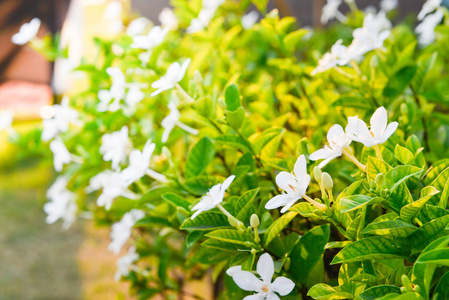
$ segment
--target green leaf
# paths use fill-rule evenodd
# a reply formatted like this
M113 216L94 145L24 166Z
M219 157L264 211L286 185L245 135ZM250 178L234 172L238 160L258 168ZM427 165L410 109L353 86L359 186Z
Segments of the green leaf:
M244 121L245 117L245 111L243 107L240 107L234 111L231 111L227 110L226 113L226 118L228 123L233 129L238 130L242 125Z
M301 202L288 209L291 211L292 211L296 212L300 214L304 217L316 217L316 215L314 212L316 209L314 205L308 202Z
M423 90L429 71L432 70L435 64L438 55L438 51L433 53L426 53L421 56L418 61L418 66L415 77L414 78L412 84L417 93L421 93Z
M295 50L295 48L301 40L303 36L307 34L310 31L306 29L300 29L292 32L291 32L284 37L283 40L284 47L290 52Z
M168 202L176 207L182 207L188 211L191 203L180 196L176 194L172 193L168 193L163 195L162 194L162 198Z
M266 145L271 141L280 135L282 135L285 131L285 129L281 128L270 128L266 130L260 135L260 136L253 144L253 149L256 154L259 154Z
M299 213L290 211L286 213L272 223L265 233L265 237L264 241L266 246L288 225L288 223Z
M385 175L385 179L383 183L383 187L386 188L390 189L390 191L394 190L397 186L404 182L409 178L415 176L419 176L424 170L418 167L413 166L409 165L404 165L406 166L400 166L396 167L391 170L386 174Z
M203 195L207 193L211 187L221 182L218 178L211 176L198 176L187 179L184 184L185 188L190 192L197 195Z
M228 135L224 135L216 138L215 139L216 142L222 144L241 150L241 151L251 153L252 151L242 138L238 136Z
M449 298L449 288L448 290L449 284L449 272L446 272L440 279L433 293L433 299L444 300L448 300Z
M221 230L216 230L206 234L205 236L211 238L219 240L225 242L235 244L239 244L244 246L246 245L253 240L252 236L247 233L243 232L240 232L234 229L219 229Z
M313 299L326 300L349 299L353 299L354 297L352 294L344 292L339 292L332 287L326 284L320 283L315 285L309 290L307 295L313 298Z
M251 249L244 245L232 243L216 239L209 238L202 243L201 246L218 249L225 251L234 252L234 253L240 249L245 248L248 250ZM228 255L230 255L229 252Z
M441 172L431 184L433 186L438 190L443 192L442 193L440 199L438 203L438 206L442 208L446 208L449 195L449 168L447 168ZM432 202L429 204L437 204L433 202Z
M255 213L255 208L254 210L253 202L255 198L259 191L259 188L255 188L257 189L250 190L246 192L238 199L237 204L235 208L235 210L237 214L236 218L244 222L248 221L252 213Z
M441 237L449 234L449 230L444 230L449 222L449 214L440 218L431 221L425 224L418 229L412 234L409 237L413 245L412 254L420 251L430 243L437 239Z
M383 296L393 293L400 294L401 292L399 287L388 285L383 285L381 286L375 286L367 289L356 297L355 300L375 300L382 297Z
M359 274L354 276L349 279L352 281L359 282L369 284L376 284L378 280L376 276L370 274L362 273L364 274Z
M393 237L407 237L418 228L408 223L401 220L391 220L382 222L372 223L367 226L363 232L363 233L367 234L371 234L383 236L383 235Z
M383 198L379 197L373 197L375 198L365 195L351 195L353 196L348 196L341 199L340 206L340 211L341 213L345 213L353 210L358 209L371 204L378 203L385 201Z
M423 188L421 192L421 198L418 200L414 202L408 204L402 207L400 211L400 215L401 219L407 222L410 222L415 218L431 197L440 192L431 186L430 186Z
M237 110L241 105L241 103L239 91L237 85L233 84L231 84L226 88L225 93L225 98L226 106L227 110L233 112Z
M412 164L414 163L414 156L412 152L408 149L399 145L396 145L394 152L395 158L405 165Z
M202 231L192 231L191 233L190 231L186 238L186 247L189 248L191 247L197 242L204 236L204 232Z
M424 182L428 185L434 180L436 179L441 172L448 168L449 168L449 158L447 158L438 161L432 164L431 168L428 171L424 178Z
M294 280L296 280L303 284L306 283L310 272L317 262L321 259L324 252L324 248L328 241L330 236L330 225L323 225L321 226L317 226L313 228L303 236L299 240L295 245L290 253L291 265L289 272Z
M399 258L407 257L409 253L396 239L379 236L381 237L372 237L363 239L350 244L339 252L334 258L331 263L332 264L345 263L357 261L372 260L377 260Z
M185 230L215 230L230 227L227 217L223 214L218 212L212 212L203 212L196 217L192 220L189 218L187 219L181 224L180 229Z
M135 227L151 227L158 226L171 227L171 223L167 220L163 218L150 216L139 220L139 221L136 222Z
M449 266L449 248L445 248L441 249L437 249L429 251L420 255L416 263L429 264L435 264L439 266Z
M409 85L415 74L418 67L414 65L412 66L407 66L403 68L398 71L391 77L383 91L383 96L391 98L395 98L402 94L406 87Z
M367 168L367 173L368 181L375 180L377 174L381 173L385 175L386 174L392 169L392 167L383 161L374 157L369 156L367 162L366 166Z
M326 244L325 249L332 249L339 248L343 248L352 243L352 241L338 241L340 242L335 241L334 242L330 242Z
M189 178L197 176L201 174L206 168L212 160L214 156L214 147L212 141L208 137L204 137L197 142L192 148L187 157L185 172L186 177Z

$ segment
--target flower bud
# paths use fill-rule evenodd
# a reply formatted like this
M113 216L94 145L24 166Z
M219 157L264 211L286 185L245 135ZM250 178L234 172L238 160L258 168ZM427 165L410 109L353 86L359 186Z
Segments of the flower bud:
M291 261L290 257L288 257L285 259L284 266L283 264L284 269L288 271L290 267L291 263Z
M376 184L379 186L381 186L384 180L384 175L383 173L379 173L379 175L378 173L375 179Z
M323 185L326 190L329 190L333 188L333 181L331 177L327 172L323 172L321 178Z
M320 183L321 183L322 172L321 169L317 166L315 166L313 170L314 177L317 182Z
M418 285L417 284L414 288L414 291L417 293L421 293L421 287Z
M411 283L407 275L402 275L401 280L401 281L403 285L407 291L412 291L412 288Z
M251 254L254 255L257 253L257 250L253 248L251 250Z
M370 190L376 190L377 186L376 182L375 181L371 181L370 184Z
M253 243L249 241L245 241L244 244L245 246L249 247L253 246Z
M239 222L236 218L232 217L228 217L228 221L231 226L235 228L238 228L239 226Z
M253 228L255 228L259 227L260 223L260 221L257 215L256 214L252 214L251 218L250 219L250 223Z

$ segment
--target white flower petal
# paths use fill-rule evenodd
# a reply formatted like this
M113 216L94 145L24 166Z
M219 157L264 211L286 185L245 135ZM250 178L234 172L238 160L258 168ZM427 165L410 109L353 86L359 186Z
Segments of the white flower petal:
M379 107L372 116L370 120L371 127L371 131L374 135L375 138L380 138L385 130L387 126L388 120L387 112L385 108L383 107Z
M296 179L294 175L290 173L283 171L276 176L276 184L283 190L289 192L293 191L292 190L290 186L291 183L296 182Z
M235 272L233 276L232 277L235 283L242 289L248 291L260 291L264 284L252 273L247 271L241 271L239 272Z
M309 157L310 160L314 161L322 159L326 159L332 156L332 152L330 148L322 148L312 153Z
M396 130L399 124L397 123L399 122L393 122L389 124L386 129L383 133L382 139L382 143L384 143Z
M227 190L235 178L236 176L234 175L229 176L222 184L221 187L222 191L223 191Z
M260 256L260 257L257 264L257 272L261 277L265 284L270 284L273 276L274 274L274 264L273 260L269 254L265 253Z
M307 166L306 159L304 155L300 155L302 156L299 156L296 162L294 167L294 171L296 178L301 179L307 176Z
M278 293L282 296L284 296L288 294L294 289L295 285L293 281L285 277L279 277L275 279L271 286L272 290Z

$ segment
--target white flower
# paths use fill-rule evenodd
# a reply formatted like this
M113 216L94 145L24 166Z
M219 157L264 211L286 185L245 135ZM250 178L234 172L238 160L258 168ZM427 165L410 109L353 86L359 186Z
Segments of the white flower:
M176 84L182 80L191 61L190 57L181 65L177 62L172 63L167 70L166 74L156 81L152 83L151 87L158 89L152 93L151 96L155 96L164 91L174 88Z
M140 17L131 21L128 26L126 32L128 35L132 37L142 34L145 30L151 23L149 22L151 21L144 17Z
M436 36L435 33L435 28L440 24L444 17L444 13L442 9L438 9L435 13L427 15L422 21L416 28L415 30L418 35L419 44L425 46L430 44L434 41Z
M276 293L282 296L288 295L295 287L294 281L282 276L278 277L272 282L272 278L274 274L274 264L273 260L269 254L266 253L261 255L257 264L257 272L261 279L255 276L252 272L239 270L235 267L230 268L227 272L233 279L236 284L242 289L246 291L253 291L257 293L255 294L244 298L244 300L279 300L280 298ZM228 272L233 268L234 268L230 274Z
M197 18L196 18L192 20L190 25L187 29L188 34L189 33L194 33L202 30L207 27L210 22L215 14L216 11L220 5L224 3L224 0L203 0L203 7L200 12Z
M130 247L127 254L118 259L117 264L118 269L114 277L115 281L119 281L122 276L126 276L130 274L130 269L133 269L133 265L132 265L135 261L139 259L139 255L134 251L136 251L135 247Z
M371 127L369 129L365 122L359 119L358 116L348 118L348 124L345 129L347 135L351 140L362 143L367 147L371 147L383 143L394 133L398 126L398 122L393 122L387 125L388 119L387 112L384 107L380 107L374 113L370 120Z
M315 161L321 159L325 160L319 164L318 167L322 168L331 160L342 155L344 149L350 145L351 139L348 138L343 129L340 125L336 124L331 127L328 132L327 136L328 144L323 148L316 151L310 155L309 159Z
M14 116L14 111L10 110L1 110L0 113L0 130L10 131L12 129L12 125Z
M159 26L154 26L149 32L148 34L144 35L137 35L133 37L133 42L131 46L131 47L136 48L147 50L151 49L161 44L163 41L170 28L168 27L162 28Z
M34 18L28 23L26 23L22 25L18 33L14 34L11 39L14 44L23 45L27 43L33 39L37 34L41 23L40 19L36 18Z
M97 107L98 112L111 111L115 111L119 109L120 105L120 100L125 97L126 89L126 83L125 76L119 67L109 67L106 71L111 78L112 84L110 90L100 90L98 93L98 97L100 101Z
M69 128L69 124L82 125L82 122L78 118L79 114L76 110L69 107L69 99L66 95L62 100L61 104L56 104L52 106L48 106L43 108L41 112L42 117L44 117L43 124L42 141L48 141L52 139L62 132L66 132Z
M343 66L347 64L351 60L356 58L356 56L351 56L346 46L342 45L342 40L338 40L332 47L330 52L327 53L319 60L318 65L311 73L312 77L318 73L322 73L338 65Z
M259 17L259 15L256 11L252 11L242 17L241 22L243 28L247 30L251 29L257 21Z
M164 131L161 139L163 143L166 143L172 130L173 130L175 126L177 126L188 132L193 135L197 135L198 134L198 130L192 128L179 121L180 115L180 113L176 106L176 104L173 101L169 102L168 107L170 111L169 115L162 120L161 124L164 129Z
M383 44L390 34L389 30L392 26L390 21L386 17L384 11L380 11L377 15L369 13L365 16L364 20L363 27L355 29L353 32L353 36L354 38L352 44L348 48L348 52L351 53L351 56L360 56L370 51L383 47Z
M75 221L76 217L77 206L75 202L75 194L70 191L66 188L68 181L66 177L59 176L47 192L47 197L51 200L44 205L44 210L47 215L46 222L51 225L61 218L64 222L62 227L66 229Z
M326 4L322 7L321 22L322 24L326 24L331 20L335 18L339 20L341 22L345 22L346 18L338 9L342 2L341 0L327 0Z
M128 189L128 183L123 180L120 173L107 170L98 174L90 179L89 185L86 189L86 192L90 193L90 192L98 190L102 188L103 189L102 193L97 200L97 206L104 206L106 210L109 210L112 205L114 198L121 196L133 200L137 199L137 195Z
M304 196L310 182L311 178L309 174L307 174L307 167L305 155L301 155L297 160L294 167L294 175L290 173L284 171L279 173L276 177L276 183L284 192L281 194L276 196L269 200L265 206L266 209L274 209L283 206L281 213L286 212L296 201L300 199Z
M430 13L431 13L440 7L441 5L442 0L427 0L423 5L422 9L421 10L418 15L418 20L422 20Z
M154 171L149 168L151 157L157 145L148 140L145 145L142 151L137 150L133 150L130 154L129 159L129 166L121 172L122 178L129 184L134 182L138 180L146 174L159 181L163 182L167 182L165 176Z
M112 165L112 169L117 170L119 169L119 164L125 160L129 151L132 146L131 142L128 136L128 126L123 126L121 130L113 132L109 134L104 134L101 139L102 143L100 149L100 153L103 154L103 159L106 161L111 161Z
M124 215L120 221L112 225L112 230L110 236L112 240L108 248L108 249L116 254L118 254L123 246L129 238L131 234L131 230L135 223L146 216L143 210L134 209L129 212L124 214Z
M380 9L386 12L392 11L398 7L398 0L381 0L380 7Z
M124 28L123 23L121 19L122 11L122 4L118 1L111 1L107 6L104 13L104 17L108 20L109 20L109 24L110 30L114 33L118 33Z
M166 7L161 12L158 17L159 21L160 21L162 26L165 27L175 30L178 26L178 20L176 16L170 8Z
M196 211L191 217L192 220L202 212L210 210L214 208L223 201L224 196L226 191L229 187L232 182L235 178L235 175L231 175L221 184L214 185L209 191L206 195L201 198L200 202L195 205L191 210Z
M145 96L144 92L141 90L141 86L139 84L135 84L134 82L134 84L130 84L125 99L125 101L128 107L133 107L139 102L143 100Z
M61 139L57 138L50 142L50 148L54 155L54 167L56 171L61 172L63 168L63 165L66 164L70 163L72 160L70 152L67 149L65 145Z

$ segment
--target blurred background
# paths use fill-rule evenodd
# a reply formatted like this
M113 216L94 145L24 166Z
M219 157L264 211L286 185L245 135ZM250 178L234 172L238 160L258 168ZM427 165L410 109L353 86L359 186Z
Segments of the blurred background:
M109 230L99 229L87 220L78 221L67 231L63 230L60 223L47 225L42 207L45 202L45 192L54 179L52 164L40 164L34 159L20 159L15 148L7 144L7 134L0 131L0 299L117 299L127 299L128 284L115 282L113 278L116 268L116 256L107 251ZM11 36L17 32L22 24L37 16L43 21L38 36L42 37L48 33L62 32L61 41L76 50L68 62L76 64L83 57L89 58L93 52L92 38L96 36L113 36L109 20L104 17L108 0L0 0L0 110L11 109L15 111L15 129L23 133L40 125L40 107L54 103L54 95L71 89L69 78L74 75L67 71L66 62L51 63L27 46L19 46L11 43ZM294 15L302 26L322 26L319 21L324 0L271 0L269 9L278 8L281 15ZM158 16L162 9L169 6L169 0L124 0L124 5L137 15L144 15L158 25ZM400 0L399 5L401 17L420 10L424 0ZM378 0L356 0L358 7L378 6ZM348 8L342 5L342 11Z

